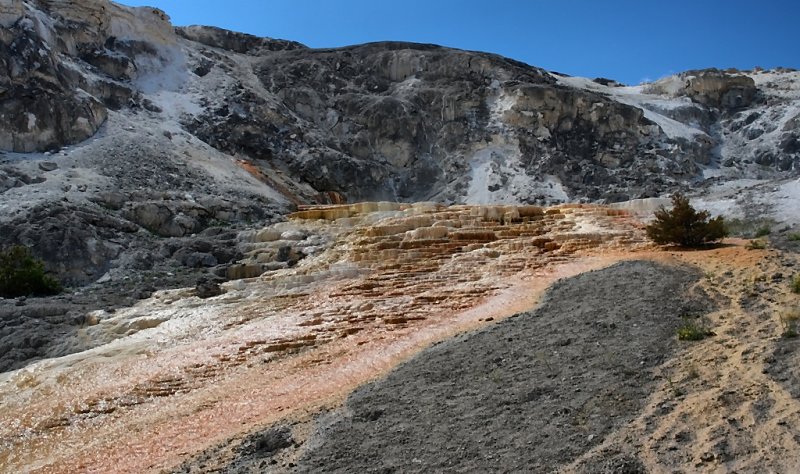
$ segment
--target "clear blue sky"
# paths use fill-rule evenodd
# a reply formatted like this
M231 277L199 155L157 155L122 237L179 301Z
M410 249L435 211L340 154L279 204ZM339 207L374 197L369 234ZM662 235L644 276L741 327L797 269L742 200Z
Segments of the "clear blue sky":
M176 25L211 25L257 35L299 41L311 47L335 47L374 41L395 40L432 43L465 49L494 52L537 66L573 75L592 77L603 76L631 84L685 70L708 67L767 68L778 66L800 68L800 0L543 0L491 1L463 0L227 0L122 0L122 4L154 6L166 11Z

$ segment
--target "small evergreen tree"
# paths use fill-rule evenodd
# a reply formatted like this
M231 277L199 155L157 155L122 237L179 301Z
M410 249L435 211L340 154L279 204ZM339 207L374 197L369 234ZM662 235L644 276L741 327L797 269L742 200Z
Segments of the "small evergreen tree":
M62 289L60 282L45 274L43 262L34 258L26 247L20 245L16 245L0 252L0 297L13 297L35 295L50 295L59 293Z
M655 221L646 227L647 236L658 244L668 244L673 243L683 247L696 247L720 240L728 234L722 217L716 217L709 220L710 214L706 211L696 211L689 203L689 199L678 192L672 195L672 210L667 210L663 205L655 213Z

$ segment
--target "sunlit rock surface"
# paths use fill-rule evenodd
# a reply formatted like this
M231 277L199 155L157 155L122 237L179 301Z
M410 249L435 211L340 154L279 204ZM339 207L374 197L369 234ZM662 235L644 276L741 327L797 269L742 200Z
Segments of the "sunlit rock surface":
M260 254L304 255L292 268L265 269L261 277L228 282L221 296L200 300L189 290L163 291L134 307L111 314L100 311L90 315L84 337L118 337L113 342L87 352L41 362L1 377L0 393L5 405L0 415L0 470L55 472L98 471L138 472L172 466L188 455L250 428L302 411L334 403L356 386L377 376L421 348L454 333L533 306L537 292L555 278L592 268L606 257L647 247L639 224L621 211L597 206L563 206L552 208L525 206L443 206L435 204L368 203L352 205L304 208L285 222L253 233L246 260L258 264Z

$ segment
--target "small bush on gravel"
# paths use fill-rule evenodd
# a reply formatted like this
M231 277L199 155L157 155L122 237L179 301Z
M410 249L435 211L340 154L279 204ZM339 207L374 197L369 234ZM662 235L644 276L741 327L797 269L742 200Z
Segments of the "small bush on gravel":
M788 236L788 240L791 241L800 241L800 233L790 233Z
M683 325L678 328L677 335L679 340L694 341L699 341L715 334L707 328L704 323L697 318L694 318L690 316L683 316Z
M800 293L800 274L796 274L791 281L791 288L794 293Z
M786 338L794 338L799 335L797 325L800 318L800 310L796 309L792 310L784 310L780 315L780 321L782 329L782 336Z
M26 247L17 244L0 252L0 296L7 297L29 296L33 295L37 296L57 294L62 290L60 283L53 278L45 274L43 262L34 258Z
M751 240L746 244L745 248L748 250L761 250L766 249L767 245L765 241L758 239L754 239L756 240Z
M709 220L710 214L706 211L696 211L689 203L689 199L679 193L672 195L673 208L669 210L662 206L655 214L655 221L646 227L647 236L658 244L677 244L683 247L697 247L720 240L728 234L722 217L716 217Z

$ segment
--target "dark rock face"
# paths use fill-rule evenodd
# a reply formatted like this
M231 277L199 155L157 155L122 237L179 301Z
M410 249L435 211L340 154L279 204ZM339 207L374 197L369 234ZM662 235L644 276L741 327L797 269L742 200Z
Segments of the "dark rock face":
M402 43L377 43L345 48L322 50L295 49L261 54L254 70L267 94L239 81L231 90L225 103L211 104L208 113L185 125L195 134L217 148L263 160L263 167L279 164L319 192L341 192L349 201L373 199L409 200L459 200L470 183L470 174L477 154L497 146L504 148L504 158L519 161L518 171L534 179L555 176L575 195L598 199L614 195L613 185L624 182L642 189L654 186L643 157L655 155L653 140L664 138L657 126L645 118L641 109L616 102L602 95L557 85L554 77L543 70L491 54L462 51L430 45ZM664 185L675 177L697 171L674 159L684 149L680 145L677 151L665 148L663 155L668 162ZM531 193L520 192L520 201L536 202L542 199ZM226 37L216 44L205 38L202 43L228 49Z
M48 270L55 273L65 284L84 283L98 279L108 268L110 261L117 257L125 246L125 235L136 231L137 227L130 222L110 216L97 209L73 207L69 205L51 204L34 207L25 215L9 222L0 223L0 247L21 244L31 248L35 255L45 261Z
M763 145L768 117L745 123L733 117L767 101L751 76L737 71L703 70L686 72L651 85L660 98L644 106L614 93L623 85L601 77L584 86L569 82L570 78L495 55L420 44L385 42L334 49L311 49L292 41L264 38L200 25L173 29L163 11L145 8L131 9L103 0L80 2L41 0L11 1L0 10L0 43L0 117L0 148L16 151L42 151L81 141L95 134L108 116L107 110L165 112L147 92L142 78L169 65L181 74L209 80L199 97L181 97L198 108L180 120L188 131L215 148L254 162L266 178L277 170L286 174L289 200L315 202L334 193L349 201L371 200L548 203L566 200L615 200L652 196L689 186L705 165L741 161L718 156L722 140L746 150L751 162L781 171L797 168L799 151L793 128L782 138ZM144 217L135 209L131 215L159 234L174 236L193 232L197 227L189 221L175 224L171 216L155 217L146 208ZM697 132L677 133L650 111ZM737 129L725 130L725 121ZM754 144L740 145L741 138Z
M10 300L0 300L0 372L16 369L24 366L24 362L32 359L62 355L75 351L77 345L72 336L84 323L85 317L82 311L82 305L63 300L48 301L33 299L26 301L20 306Z

